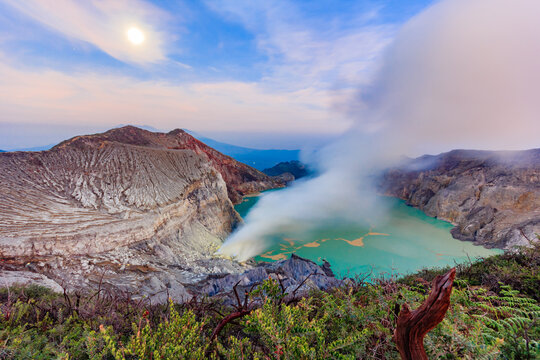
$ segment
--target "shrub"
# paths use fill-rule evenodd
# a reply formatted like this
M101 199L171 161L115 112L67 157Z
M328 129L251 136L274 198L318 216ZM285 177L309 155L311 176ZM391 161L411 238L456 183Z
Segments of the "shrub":
M328 291L315 291L305 298L293 299L276 280L269 279L250 294L251 301L244 316L225 326L219 336L212 340L212 332L227 313L233 311L212 300L196 301L182 305L150 305L132 301L129 297L100 292L84 296L74 294L63 296L38 287L0 289L0 359L82 359L86 360L181 359L400 359L392 339L397 315L402 304L406 302L414 309L422 303L429 292L432 278L446 269L427 269L397 281L393 279L374 279L371 283L352 281L345 286ZM540 335L537 270L536 247L516 253L508 253L459 267L449 309L444 320L426 336L424 343L429 357L441 359L540 359Z
M116 360L134 359L152 359L159 360L188 359L192 360L205 359L210 342L205 330L206 319L197 320L192 311L187 310L181 316L171 301L169 318L155 327L151 326L145 315L138 324L133 324L133 334L125 346L119 345L118 337L112 332L112 328L105 329L102 325L100 329L106 343L106 347L113 355Z

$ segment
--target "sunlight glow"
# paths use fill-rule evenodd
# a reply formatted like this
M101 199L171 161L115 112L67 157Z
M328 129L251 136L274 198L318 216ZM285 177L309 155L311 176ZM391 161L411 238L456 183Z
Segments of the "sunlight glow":
M127 35L128 39L131 43L135 45L139 45L143 43L145 39L143 32L139 29L135 27L131 27L127 32Z

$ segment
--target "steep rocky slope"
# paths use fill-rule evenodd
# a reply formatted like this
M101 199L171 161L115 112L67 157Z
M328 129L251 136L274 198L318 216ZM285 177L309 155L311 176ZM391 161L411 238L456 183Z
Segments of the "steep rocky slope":
M294 296L304 296L308 294L310 290L318 289L323 290L338 286L349 282L336 278L329 263L325 261L322 266L310 260L292 254L290 258L270 263L261 263L241 273L210 277L190 287L193 292L205 296L218 296L223 298L226 303L236 303L232 289L236 284L240 294L253 288L269 278L280 279L281 283L287 294Z
M60 144L48 151L30 153L24 152L2 153L0 157L0 253L3 270L29 270L43 274L69 287L108 286L142 294L164 297L190 298L183 285L198 281L208 274L238 272L243 267L228 260L211 258L211 255L240 220L230 200L237 201L243 194L281 185L273 179L212 149L180 130L165 133L154 133L133 127L125 127L100 134L76 137Z
M62 148L68 146L77 146L77 144L92 142L96 143L111 142L142 146L155 149L184 150L191 150L200 155L204 155L214 168L218 170L226 183L230 198L233 203L239 203L243 195L282 185L280 182L251 167L217 151L180 129L176 129L168 133L152 132L131 126L126 126L121 128L115 129L99 134L76 137L61 143L52 149Z
M409 204L423 210L426 214L446 220L456 225L451 234L457 239L472 241L488 247L510 248L515 245L523 245L536 238L535 234L540 233L540 149L500 152L456 150L436 156L425 156L406 162L403 166L389 170L384 174L380 186L383 193L404 199Z

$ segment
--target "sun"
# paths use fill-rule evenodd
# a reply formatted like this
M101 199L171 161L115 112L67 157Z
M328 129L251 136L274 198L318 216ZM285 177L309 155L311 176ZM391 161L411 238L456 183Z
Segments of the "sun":
M135 27L132 27L128 29L127 33L127 37L130 42L135 45L139 45L143 43L145 39L144 33L139 29Z

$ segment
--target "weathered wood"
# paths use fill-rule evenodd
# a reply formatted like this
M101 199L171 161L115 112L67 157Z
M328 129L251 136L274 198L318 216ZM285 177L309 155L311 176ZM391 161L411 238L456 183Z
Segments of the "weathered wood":
M431 292L428 297L418 309L412 312L407 304L404 304L398 317L394 338L398 349L403 360L428 360L423 343L423 339L427 333L443 320L450 304L450 297L456 272L454 267L449 272L444 275L437 276L434 280Z

